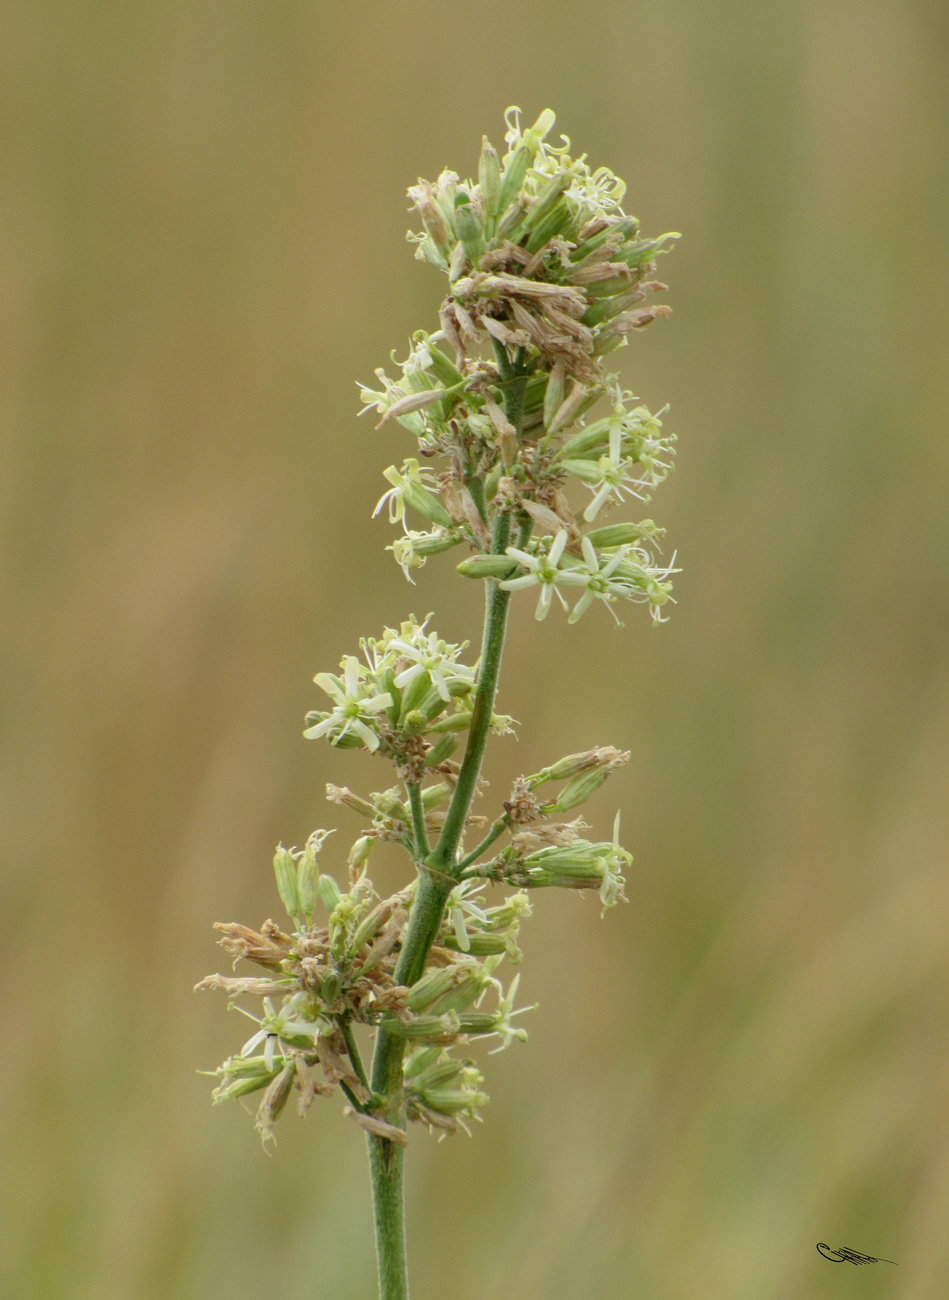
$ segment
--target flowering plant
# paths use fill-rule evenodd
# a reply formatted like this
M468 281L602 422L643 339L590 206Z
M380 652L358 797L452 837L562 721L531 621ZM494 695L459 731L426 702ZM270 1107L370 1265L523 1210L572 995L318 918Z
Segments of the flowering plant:
M574 622L599 601L614 615L621 600L646 604L656 624L664 621L674 569L656 558L662 531L652 521L604 523L602 516L629 497L645 501L671 469L674 439L606 367L605 357L670 308L646 302L667 287L654 278L656 258L678 235L641 238L638 222L621 209L624 182L547 140L555 118L549 109L526 131L511 108L503 158L484 140L475 183L447 171L408 190L424 229L411 237L421 258L447 274L449 286L435 333L417 332L398 379L378 370L379 388L362 387L364 408L415 436L419 454L384 470L389 487L378 504L404 531L390 547L409 581L432 555L466 546L457 572L485 584L486 616L480 657L473 663L413 616L343 658L339 671L314 678L329 705L308 714L305 736L382 757L394 767L395 784L365 797L330 784L327 798L359 815L363 826L349 853L344 884L320 865L330 831L316 830L301 850L278 847L274 861L277 889L291 924L217 924L228 953L264 969L267 977L211 975L198 986L263 1000L251 1038L217 1070L216 1101L260 1093L256 1124L265 1142L294 1091L300 1112L339 1089L368 1140L382 1300L408 1296L402 1204L404 1150L413 1121L443 1135L469 1126L487 1102L481 1071L465 1053L474 1038L494 1039L499 1049L526 1037L514 1008L518 976L505 988L497 972L504 961L519 963L518 929L531 910L528 891L545 886L597 891L604 912L620 899L631 857L619 844L619 814L610 841L589 841L582 818L567 819L629 755L609 746L571 755L518 780L493 822L472 813L488 733L509 733L513 720L494 711L508 605L515 592L537 588L536 617L545 619L555 596ZM401 844L415 869L406 888L382 900L367 873L372 848L381 839ZM573 478L593 495L581 508L572 505L566 488ZM371 1067L364 1066L356 1031L375 1039ZM606 414L585 418L605 398Z

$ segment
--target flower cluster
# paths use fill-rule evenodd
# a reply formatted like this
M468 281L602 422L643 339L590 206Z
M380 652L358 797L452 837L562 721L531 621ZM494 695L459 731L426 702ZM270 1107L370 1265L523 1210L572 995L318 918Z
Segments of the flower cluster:
M401 774L419 775L446 762L457 747L459 735L470 727L478 667L465 665L458 658L468 645L449 644L427 629L428 619L420 624L413 615L397 630L386 628L381 639L365 638L360 643L365 662L350 654L341 661L340 674L318 673L314 680L331 701L331 709L310 711L304 736L309 739L324 737L338 748L364 747L397 761ZM493 730L502 734L510 730L512 719L502 715L492 716Z
M377 370L381 386L361 392L367 408L416 437L418 453L383 471L388 485L376 507L404 532L390 547L409 580L430 556L465 545L458 573L485 582L486 614L480 659L465 658L468 643L450 644L414 615L343 657L338 672L316 674L325 706L307 714L305 736L342 748L360 748L394 765L394 784L365 794L330 783L326 796L362 822L346 859L347 888L319 865L330 831L315 830L302 849L277 847L272 870L290 924L218 924L226 952L264 974L211 975L197 987L221 990L255 1025L243 1047L216 1070L215 1101L260 1094L257 1124L265 1140L294 1092L303 1115L317 1095L344 1094L350 1115L369 1133L381 1251L394 1239L391 1155L412 1120L443 1134L466 1128L488 1102L480 1069L465 1053L479 1039L500 1049L526 1037L515 1003L520 975L502 985L499 969L520 963L519 928L530 912L529 890L557 888L595 892L604 912L622 899L632 856L619 844L619 814L610 841L586 837L590 828L576 812L630 756L610 746L584 750L518 779L492 816L473 811L487 794L481 766L488 735L510 733L513 719L494 711L508 606L515 592L537 589L537 618L545 618L556 597L575 623L595 601L614 612L621 601L645 604L658 624L670 600L674 561L657 560L663 530L651 520L611 521L607 513L631 499L645 502L672 468L674 438L606 366L603 358L668 308L644 303L666 287L654 279L655 259L677 235L646 239L620 206L625 187L612 173L547 141L555 119L548 110L527 130L510 109L504 158L484 141L474 183L449 172L409 190L424 229L414 237L420 257L449 276L437 332L416 332L396 380ZM413 879L403 890L383 899L367 874L378 841L399 846L411 860ZM367 1071L360 1055L372 1037L374 1061Z
M464 882L456 889L422 978L409 988L397 984L394 974L416 885L382 901L367 877L359 840L350 857L350 888L344 892L331 874L319 872L317 857L328 832L316 831L302 851L277 848L273 864L279 895L294 926L289 934L269 919L258 932L236 923L218 924L222 945L236 961L244 959L265 970L269 978L210 975L197 988L221 990L257 1027L237 1056L229 1057L216 1071L215 1102L262 1092L256 1123L265 1141L295 1088L299 1094L299 1114L305 1115L315 1095L330 1095L339 1087L350 1103L354 1117L372 1132L385 1124L373 1115L381 1103L370 1091L353 1034L353 1025L364 1025L407 1040L416 1049L407 1061L404 1096L409 1118L451 1132L487 1102L480 1074L469 1060L452 1057L451 1049L474 1038L498 1038L501 1047L527 1034L512 1024L516 977L506 995L494 972L505 957L520 962L517 933L531 906L522 890L493 906L479 906L471 896L476 885ZM235 1000L251 995L263 999L260 1015L249 1011ZM485 998L494 999L494 1010L484 1005Z
M397 380L378 370L381 388L361 387L362 400L380 414L380 426L394 420L417 438L422 458L443 458L440 472L412 457L384 471L390 487L378 504L405 532L390 548L408 578L433 555L465 542L474 555L457 566L467 576L506 580L508 590L539 585L538 617L544 617L560 587L582 587L570 617L575 622L596 598L610 608L620 599L645 602L658 623L670 598L673 563L662 564L653 556L662 532L650 522L625 525L622 541L603 541L601 528L582 530L628 497L645 501L671 470L675 437L663 431L662 411L652 415L604 364L603 358L670 308L643 302L667 287L654 278L655 260L679 235L642 238L637 220L619 207L626 186L605 167L592 172L583 157L571 159L568 139L556 147L547 140L555 119L548 110L527 130L514 109L508 111L507 151L502 159L485 139L474 183L446 170L434 183L420 180L409 192L425 229L412 237L419 257L448 273L449 287L436 333L417 332ZM498 520L506 516L518 529L518 544L503 548L508 564L493 543ZM572 505L567 488L572 479L593 493L583 508ZM601 397L609 401L610 413L587 424L587 414ZM532 546L525 544L538 525L542 534ZM428 527L411 527L417 515Z
M293 925L288 932L269 919L256 931L236 923L217 923L222 945L232 957L262 968L268 977L210 975L196 987L222 991L257 1027L238 1053L216 1069L215 1102L261 1092L256 1124L265 1142L295 1089L302 1116L315 1098L342 1091L358 1124L401 1143L406 1137L376 1113L394 1100L372 1094L352 1028L360 1025L402 1040L413 1049L406 1061L402 1102L407 1118L446 1133L465 1126L487 1102L481 1074L469 1059L453 1056L453 1050L475 1038L497 1039L496 1051L526 1037L514 1005L519 975L505 991L495 972L504 959L519 965L518 929L531 912L527 889L553 887L598 891L604 911L624 897L622 871L633 859L618 843L618 815L612 842L592 843L581 836L585 823L553 820L585 802L629 756L608 746L569 756L518 781L500 816L470 855L458 846L458 882L450 892L421 977L408 988L395 975L418 882L382 900L366 872L371 849L380 838L396 841L417 859L419 853L408 800L395 788L364 798L343 787L328 786L327 798L360 814L368 822L348 855L349 888L343 891L332 874L320 870L318 859L331 832L315 830L302 850L278 847L273 862L278 894ZM420 801L427 833L436 834L444 818L436 809L452 788L450 780L422 788ZM396 634L366 643L370 655L385 659L394 643L420 648L421 629L413 621ZM483 895L488 883L506 883L516 890L494 904ZM564 783L557 797L543 802L534 792L550 782ZM507 831L511 841L495 858L483 860L486 850ZM262 999L259 1015L235 1001L252 995ZM486 819L471 817L472 828Z

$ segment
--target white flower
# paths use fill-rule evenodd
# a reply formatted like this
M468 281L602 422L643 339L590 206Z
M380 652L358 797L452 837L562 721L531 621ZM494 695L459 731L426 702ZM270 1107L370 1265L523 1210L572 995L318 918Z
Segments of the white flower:
M488 1054L494 1054L509 1046L512 1040L526 1041L528 1035L526 1030L511 1025L513 1017L534 1009L534 1006L524 1007L513 1011L513 1005L520 979L520 974L516 974L512 980L507 997L499 999L498 1017L494 1032L501 1040L500 1045Z
M600 458L597 466L598 480L592 487L594 498L584 511L584 518L588 523L593 521L606 501L612 496L622 503L624 490L640 499L644 499L638 490L647 486L647 481L635 477L629 472L635 462L622 457L622 441L623 429L621 421L616 420L610 424L609 439L609 454Z
M622 625L611 606L617 595L624 596L628 593L621 582L611 580L614 573L622 561L626 559L628 547L622 546L612 555L604 555L602 561L589 538L585 537L581 540L586 569L577 571L584 577L586 589L576 604L568 619L568 623L576 623L595 598L603 600L617 624Z
M435 632L426 634L422 625L408 638L395 637L388 641L387 648L412 661L412 666L399 673L395 679L396 685L402 690L418 677L427 672L442 699L447 702L451 699L450 684L461 682L469 686L474 685L474 670L456 662L458 655L463 647L449 644L439 638Z
M240 1054L242 1058L249 1057L260 1044L264 1043L265 1064L268 1071L273 1071L277 1051L286 1062L286 1047L313 1047L320 1028L319 1022L310 1022L296 1019L293 1013L299 997L295 997L280 1012L276 1012L270 999L263 998L264 1014L260 1019L240 1006L235 1008L262 1026L244 1045Z
M335 707L326 717L303 733L305 738L318 738L328 734L334 745L351 732L358 736L371 752L379 748L379 739L369 724L373 722L376 714L392 706L392 699L388 692L370 695L362 681L362 675L365 671L354 656L349 656L343 662L344 676L342 680L335 675L324 673L318 674L313 681L335 701Z
M568 534L566 529L561 529L555 537L547 554L533 555L514 547L508 547L505 552L530 571L526 574L501 582L500 588L510 591L525 589L537 583L541 589L535 616L539 620L545 619L550 606L553 594L558 584L586 586L588 579L577 571L559 567L566 546ZM566 602L558 589L557 595L563 607L567 608Z

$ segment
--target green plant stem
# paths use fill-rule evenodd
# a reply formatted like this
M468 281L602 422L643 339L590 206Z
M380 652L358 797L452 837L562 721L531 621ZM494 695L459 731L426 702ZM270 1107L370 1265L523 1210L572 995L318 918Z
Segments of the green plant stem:
M420 782L407 782L406 786L408 793L412 817L417 850L417 861L423 860L428 854L430 850L425 822L424 809L421 798Z
M342 1037L355 1072L363 1086L369 1091L369 1083L353 1032L350 1022L341 1016L337 1021Z
M496 695L510 594L490 579L486 583L486 611L479 675L467 747L444 825L435 850L428 853L420 791L408 785L418 850L419 882L394 975L396 983L411 986L423 974L429 951L441 926L445 905L457 879L455 859L479 776ZM404 1148L390 1140L370 1133L368 1141L375 1218L380 1300L408 1300L403 1197ZM387 1122L404 1128L406 1122L402 1070L405 1040L377 1031L371 1074L371 1093L387 1098L380 1114ZM526 380L509 361L503 389L507 417L519 432ZM503 554L510 541L511 515L504 511L495 518L491 553ZM520 521L518 545L525 545L533 524L527 516Z
M403 1171L404 1147L371 1133L368 1137L370 1171L373 1189L380 1300L408 1300L409 1295L406 1256L403 1193Z
M460 879L465 869L472 865L510 826L510 816L506 814L494 822L494 823L481 842L457 864L456 870Z

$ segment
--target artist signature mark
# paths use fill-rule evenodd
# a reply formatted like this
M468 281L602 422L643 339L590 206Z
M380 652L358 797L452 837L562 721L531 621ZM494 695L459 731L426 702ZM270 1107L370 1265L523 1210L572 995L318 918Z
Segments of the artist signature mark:
M881 1259L857 1252L845 1247L841 1247L834 1251L825 1243L817 1243L817 1250L825 1258L833 1262L849 1262L856 1265L871 1264L881 1262L887 1262L896 1265L896 1261Z

